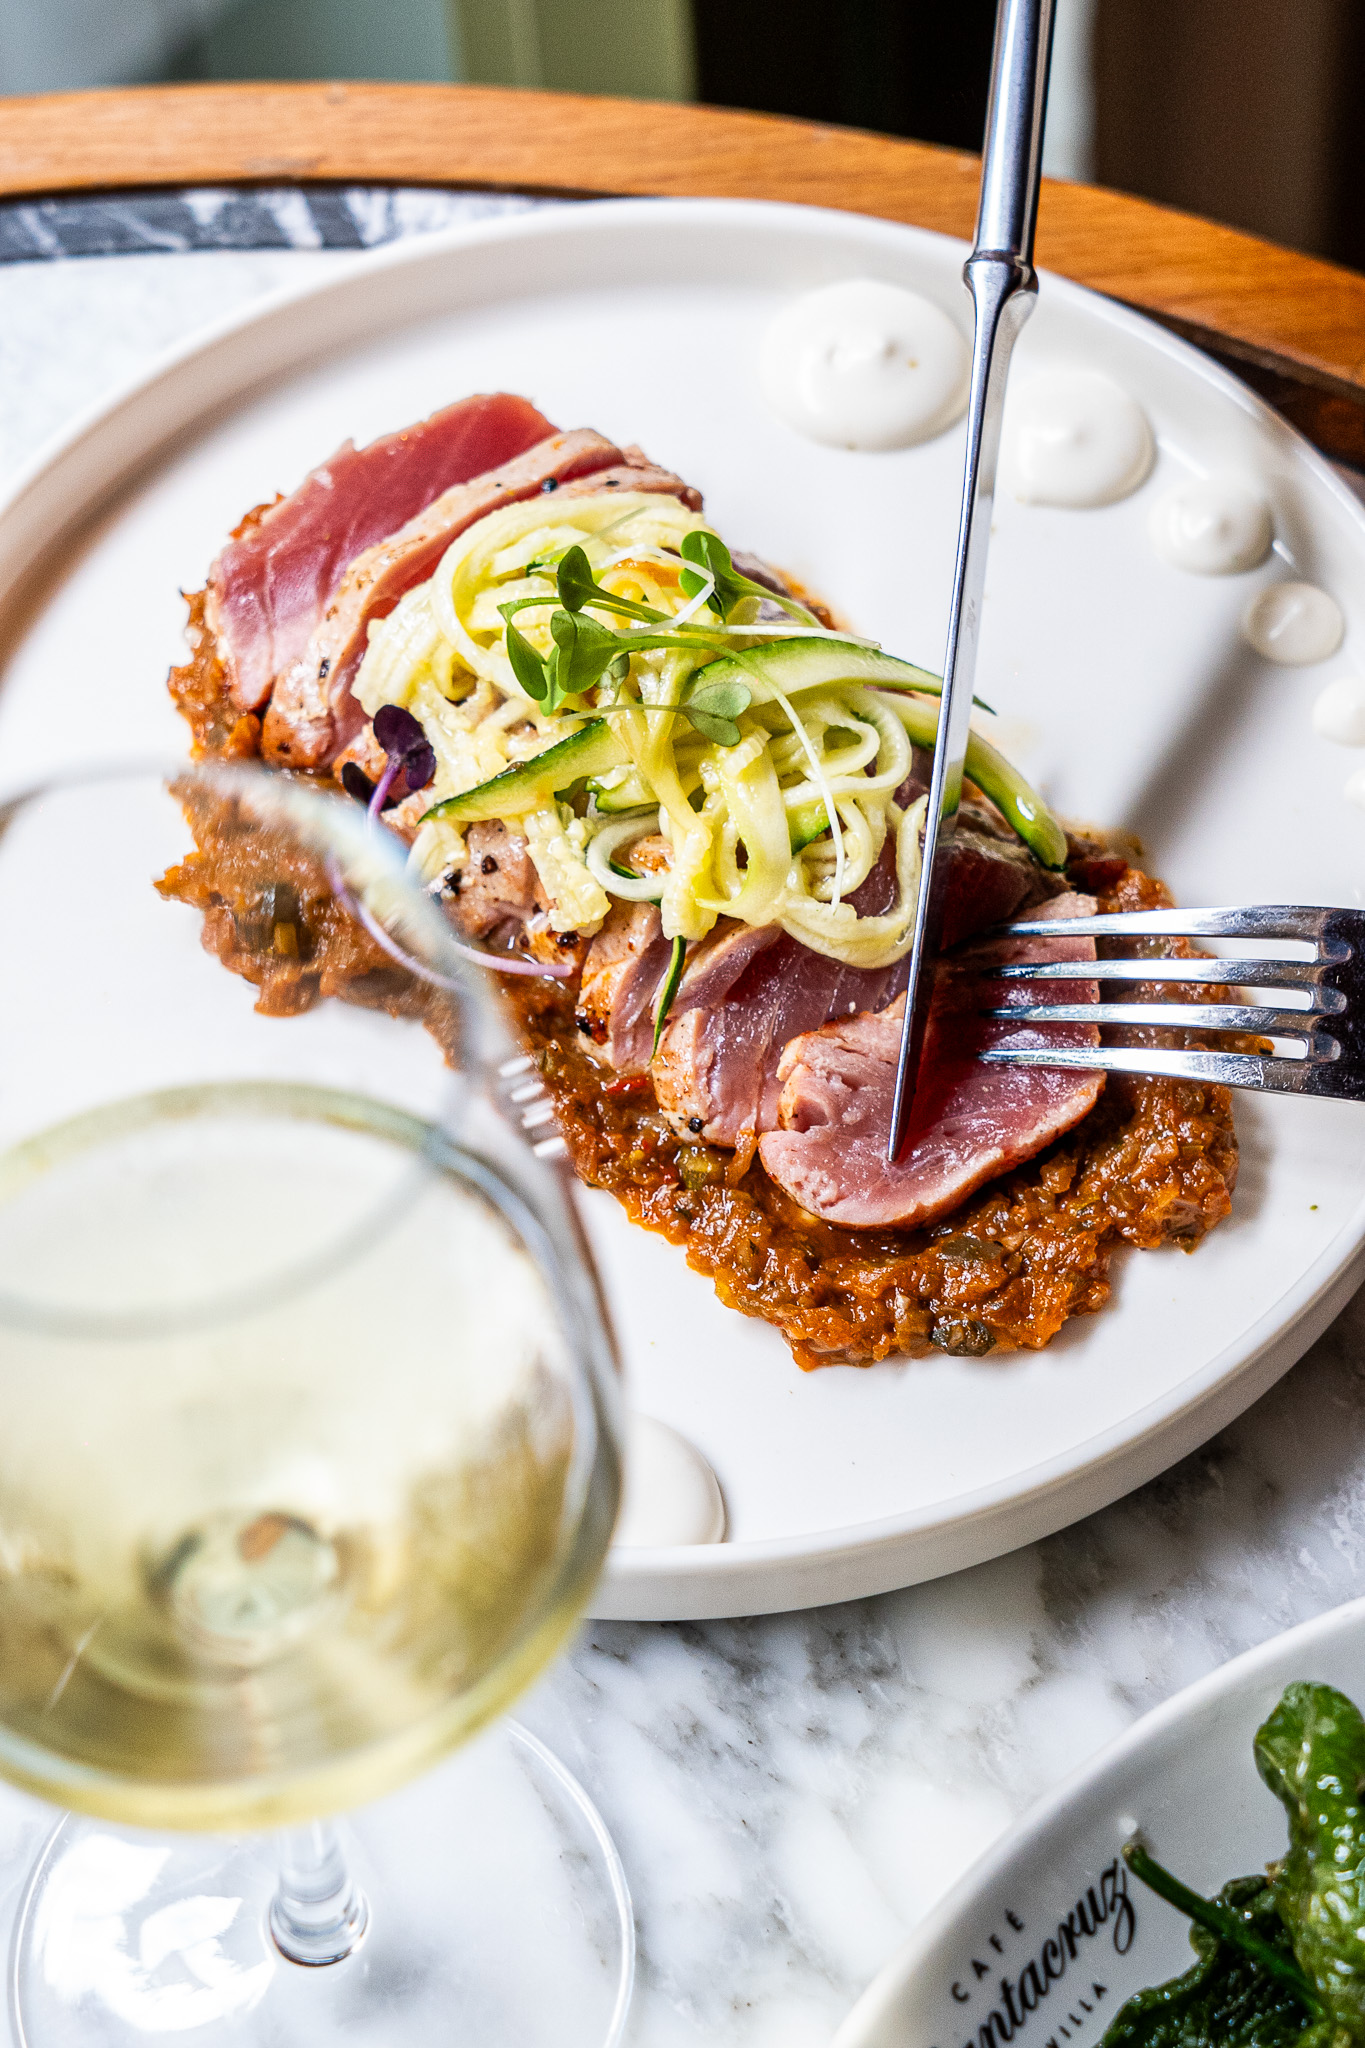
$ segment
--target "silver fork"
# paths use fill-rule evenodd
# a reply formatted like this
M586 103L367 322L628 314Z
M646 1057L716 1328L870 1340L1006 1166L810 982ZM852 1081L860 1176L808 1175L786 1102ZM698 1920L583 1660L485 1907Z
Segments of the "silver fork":
M537 1157L553 1158L565 1155L567 1149L561 1136L553 1129L554 1111L553 1103L531 1055L523 1055L505 1061L497 1070L498 1082L510 1112L528 1134L547 1127L546 1135L532 1142L532 1149Z
M990 970L991 979L1031 984L1055 981L1214 983L1240 989L1295 990L1307 996L1304 1005L1283 1008L1242 1003L1032 1003L988 1009L985 1014L1019 1024L1078 1023L1224 1030L1299 1040L1302 1057L1135 1047L982 1050L981 1059L995 1063L1188 1078L1250 1089L1365 1101L1365 912L1342 908L1271 905L1113 914L1062 920L1020 920L1000 929L1010 936L1074 935L1124 939L1167 936L1305 942L1313 948L1312 958L1294 959L1267 953L1254 958L1148 958L1008 964Z

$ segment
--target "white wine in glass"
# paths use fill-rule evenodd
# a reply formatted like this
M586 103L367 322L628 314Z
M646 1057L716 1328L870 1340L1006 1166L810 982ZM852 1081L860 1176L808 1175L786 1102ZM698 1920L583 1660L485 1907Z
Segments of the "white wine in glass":
M57 1829L28 1888L16 1944L12 2020L30 2048L130 2041L419 2041L461 2038L461 2013L481 2044L596 2043L619 2034L630 1953L619 1868L590 1807L539 1745L519 1735L399 1792L495 1717L549 1661L579 1617L609 1542L618 1494L612 1356L561 1179L494 1115L479 1082L503 1044L497 1013L445 943L441 917L352 808L246 771L200 770L196 801L228 803L294 878L287 898L302 972L323 905L296 877L309 873L332 916L359 905L451 1004L460 1075L384 983L382 954L368 1011L315 1002L271 1018L199 943L197 916L150 886L183 824L156 776L120 774L38 792L0 817L0 929L34 972L0 993L5 1073L25 1080L0 1095L0 1772L33 1793L92 1818ZM75 922L52 918L91 842L107 848L98 900ZM576 1898L549 1891L538 1940L533 1862L590 1871ZM325 1816L379 1802L348 1848ZM385 1868L416 1863L424 1876L388 1905ZM254 925L238 906L235 929L277 951L271 915ZM443 1856L432 1856L431 1821L449 1798ZM563 1926L576 1913L588 1931L576 1954ZM173 1846L132 1830L187 1830Z

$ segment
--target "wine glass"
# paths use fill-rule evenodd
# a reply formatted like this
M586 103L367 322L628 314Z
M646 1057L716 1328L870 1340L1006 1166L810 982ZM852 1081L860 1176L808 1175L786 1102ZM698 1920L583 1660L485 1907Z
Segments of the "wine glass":
M0 816L0 1774L72 1813L53 1830L22 1897L10 1973L12 2027L26 2048L175 2044L449 2042L590 2048L620 2039L634 1958L628 1893L610 1840L581 1788L535 1737L509 1723L479 1735L555 1654L580 1614L604 1557L618 1505L617 1402L612 1346L563 1175L499 1115L488 1080L512 1049L489 975L469 964L396 839L347 799L243 765L97 771L20 795Z

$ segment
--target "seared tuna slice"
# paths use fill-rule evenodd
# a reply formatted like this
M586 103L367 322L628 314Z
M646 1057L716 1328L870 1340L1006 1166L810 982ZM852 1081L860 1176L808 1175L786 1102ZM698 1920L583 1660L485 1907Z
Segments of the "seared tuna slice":
M878 971L850 968L814 952L772 927L743 939L743 928L703 942L690 962L652 1068L659 1105L675 1130L701 1135L721 1146L736 1146L747 1132L772 1130L778 1122L779 1064L788 1041L832 1021L883 1009L905 988L908 960ZM946 947L1019 913L1024 906L1047 896L1057 885L1012 838L1002 839L974 814L958 825L944 917ZM862 915L886 911L896 899L893 854L888 846L878 866L851 900ZM719 972L702 980L709 947L718 947L717 970L730 957L741 970L727 981Z
M547 899L530 856L525 837L509 831L499 819L476 822L466 832L467 859L454 873L450 886L453 915L462 935L473 942L494 938L514 942L535 917L547 909Z
M640 448L632 445L623 450L621 464L576 480L563 487L569 497L605 490L674 496L694 511L701 511L703 502L701 493L674 473L651 462Z
M615 902L589 947L583 969L575 1020L595 1058L622 1074L641 1074L649 1064L654 1036L653 1009L672 952L671 943L663 937L659 911L656 904Z
M938 965L907 1152L894 1168L885 1158L905 996L885 1010L826 1025L788 1044L780 1062L779 1128L763 1135L758 1149L764 1169L806 1209L829 1222L856 1228L923 1227L960 1205L975 1189L1038 1153L1089 1113L1104 1086L1101 1073L985 1065L976 1056L984 1047L1086 1047L1099 1043L1093 1025L1018 1026L981 1016L982 1007L1043 1001L1073 1003L1095 1000L1095 982L1051 982L1032 988L988 979L990 966L1016 961L1095 960L1093 940L1061 936L983 940ZM1063 920L1095 913L1095 899L1068 893L1038 914Z
M358 450L348 441L286 497L247 518L214 563L209 575L206 618L230 677L232 701L240 712L261 708L278 678L301 656L352 560L376 542L402 527L450 487L503 464L554 432L552 424L527 400L507 393L471 397Z
M449 544L488 513L570 480L607 471L622 460L620 449L589 429L544 438L511 460L448 488L405 524L388 533L353 559L300 656L277 683L263 730L263 752L275 764L314 769L328 764L364 724L364 714L349 690L366 648L370 623L388 615L407 591L431 575Z
M707 1011L724 1001L754 959L782 939L779 926L751 926L725 917L690 951L670 1014L676 1018L690 1011Z

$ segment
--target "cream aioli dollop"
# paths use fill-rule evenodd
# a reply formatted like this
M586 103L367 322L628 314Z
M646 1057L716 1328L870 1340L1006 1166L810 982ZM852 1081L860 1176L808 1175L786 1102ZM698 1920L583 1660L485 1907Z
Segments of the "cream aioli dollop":
M942 432L962 414L967 398L970 363L968 344L960 329L938 305L914 292L878 280L854 279L815 289L785 306L767 329L760 355L760 381L767 402L789 426L819 443L864 451L885 451L913 446Z
M1196 574L1221 575L1240 573L1259 565L1269 552L1274 535L1270 507L1261 495L1235 477L1216 474L1183 482L1158 500L1149 517L1149 532L1157 552L1173 566Z
M1365 746L1365 679L1355 676L1342 676L1327 684L1316 699L1312 714L1312 729L1320 736L1341 745L1350 746Z
M1249 644L1267 660L1286 666L1308 665L1329 658L1339 648L1344 632L1344 617L1330 593L1303 581L1273 584L1259 593L1248 608L1243 620L1243 633Z
M1013 392L1007 411L1003 469L1006 488L1025 502L1082 509L1104 506L1127 496L1145 480L1155 458L1155 442L1147 417L1132 395L1104 373L1077 367L1060 367L1035 376Z
M629 1416L626 1429L623 1502L614 1537L616 1547L637 1548L720 1543L725 1536L726 1518L722 1495L714 1472L697 1448L676 1430L654 1418L636 1413Z

